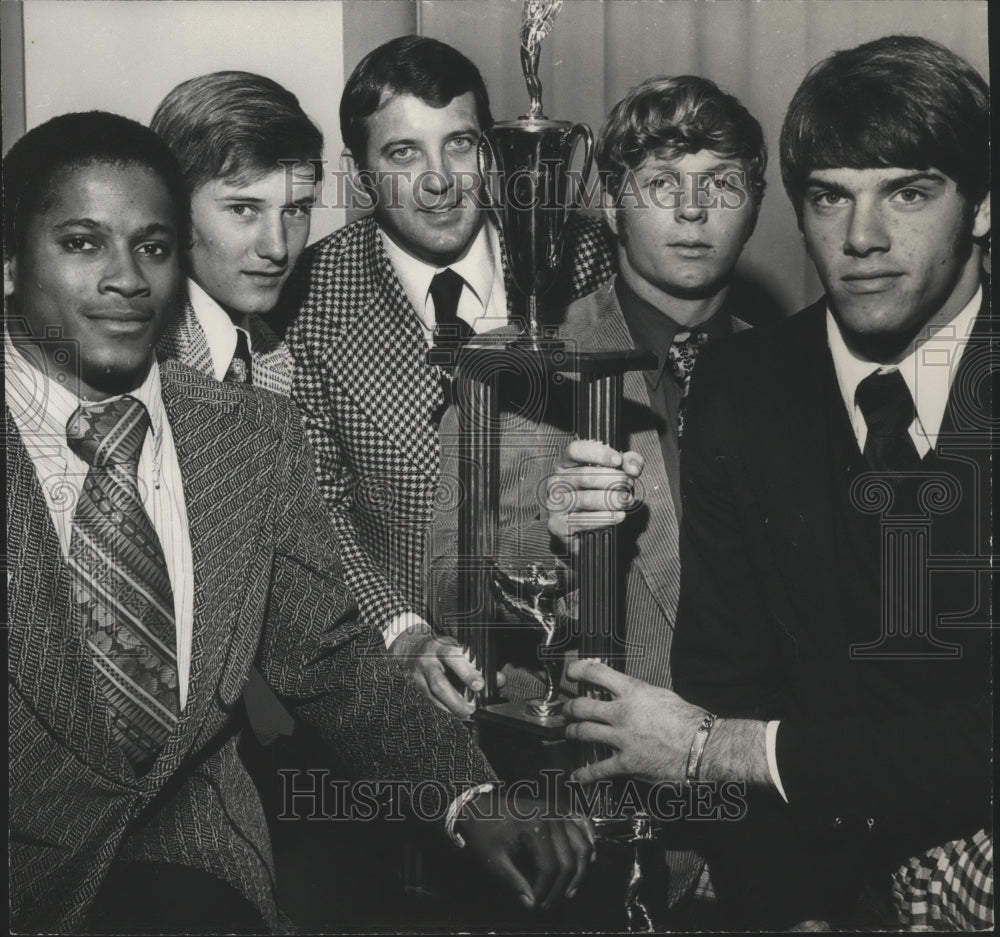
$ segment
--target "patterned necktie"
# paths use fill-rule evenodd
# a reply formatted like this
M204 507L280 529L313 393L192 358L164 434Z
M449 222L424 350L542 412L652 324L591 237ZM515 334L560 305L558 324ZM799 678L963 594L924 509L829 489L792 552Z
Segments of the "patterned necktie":
M76 410L67 425L68 447L90 466L74 513L69 556L75 601L101 684L110 706L116 737L139 775L146 772L176 724L179 711L173 595L159 538L142 505L137 479L139 456L151 420L140 401L128 396Z
M252 383L252 361L247 334L241 329L237 329L237 342L232 361L224 377L224 381L236 383Z
M464 279L449 268L434 276L430 286L430 294L434 302L435 314L434 347L457 349L464 345L472 335L472 328L457 315L459 298L465 283Z
M681 398L678 409L678 440L683 436L685 401L689 391L691 376L698 353L708 340L708 334L702 331L683 331L676 333L667 352L668 360L675 378L681 388Z
M884 373L875 372L860 382L856 390L855 399L865 418L868 429L863 455L868 466L872 471L891 472L911 471L919 467L921 461L909 432L916 415L912 396L900 372L894 370Z

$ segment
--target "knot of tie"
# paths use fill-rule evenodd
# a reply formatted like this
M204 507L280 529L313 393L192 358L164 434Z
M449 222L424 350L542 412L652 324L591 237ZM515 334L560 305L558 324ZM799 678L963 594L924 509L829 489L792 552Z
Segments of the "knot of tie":
M434 347L459 347L467 341L472 333L470 326L458 317L458 302L465 283L464 279L449 267L435 275L431 282L429 291L434 303L436 325L434 335Z
M909 432L916 415L914 401L902 375L897 369L885 373L875 372L860 382L855 392L855 400L865 419L869 431L863 453L871 469L882 471L903 471L915 468L920 460Z
M82 460L95 467L103 467L110 464L137 463L150 422L145 406L135 398L126 396L91 405L78 407L67 423L67 441L70 449Z
M683 331L677 333L668 348L667 355L672 372L686 394L689 386L691 375L697 356L704 345L708 340L708 335L703 331Z

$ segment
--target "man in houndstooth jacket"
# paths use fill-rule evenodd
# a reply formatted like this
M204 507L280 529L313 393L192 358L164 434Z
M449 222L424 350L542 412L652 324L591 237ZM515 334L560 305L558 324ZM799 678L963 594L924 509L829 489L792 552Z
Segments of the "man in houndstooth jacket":
M424 619L424 562L426 533L439 489L438 423L445 404L443 372L425 360L434 334L435 301L431 294L436 273L450 268L461 277L457 316L478 332L506 323L511 292L497 231L477 205L476 143L481 129L493 124L486 89L477 68L455 49L430 38L406 36L384 44L362 59L345 86L340 109L345 168L374 201L374 213L309 248L290 287L290 306L300 309L287 335L295 363L293 391L315 451L320 484L335 521L352 588L365 616L382 630L394 653L408 664L416 683L450 711L465 716L471 709L448 683L448 670L471 686L482 677L449 640L435 637ZM573 217L569 229L564 274L554 293L563 303L589 293L613 274L612 249L599 221Z

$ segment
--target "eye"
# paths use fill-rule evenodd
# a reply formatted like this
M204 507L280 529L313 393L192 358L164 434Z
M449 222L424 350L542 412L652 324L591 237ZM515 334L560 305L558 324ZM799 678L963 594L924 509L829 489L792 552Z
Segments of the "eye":
M99 248L94 240L88 236L76 235L67 238L62 241L62 245L64 249L72 253L78 253L95 251Z
M900 190L892 196L893 200L900 202L906 205L913 205L918 204L926 200L927 196L922 190L916 188L908 187Z
M389 158L394 161L399 163L403 163L411 161L416 157L417 151L415 147L409 146L400 146L389 151Z
M164 259L172 255L172 246L164 242L147 242L142 244L137 248L137 252L147 257L160 259Z
M249 218L257 213L256 207L247 203L236 203L228 206L226 210L239 218Z
M451 139L447 144L448 148L457 153L465 153L471 151L475 145L475 141L470 137L464 136Z
M309 218L312 206L308 205L292 205L284 207L283 212L288 218L296 219Z
M846 202L846 198L838 193L832 191L824 190L816 193L811 197L811 202L816 206L820 208L827 208L840 206Z
M661 191L680 187L680 179L678 173L668 172L662 172L652 177L648 184L649 188Z

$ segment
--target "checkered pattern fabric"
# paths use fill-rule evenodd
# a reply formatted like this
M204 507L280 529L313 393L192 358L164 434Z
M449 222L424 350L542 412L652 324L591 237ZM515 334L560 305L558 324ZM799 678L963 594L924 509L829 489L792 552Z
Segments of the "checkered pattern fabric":
M972 836L952 841L910 859L897 870L893 877L893 894L900 921L913 930L994 930L993 871L993 847L992 836L981 830Z
M439 446L436 419L443 407L441 367L427 363L427 346L417 319L394 272L372 218L364 218L310 247L299 264L287 293L300 309L286 336L296 364L292 395L301 409L314 451L321 488L333 515L350 587L368 621L380 628L402 610L423 610L425 541L439 481ZM548 299L554 307L591 292L614 273L613 241L599 220L573 215L568 226L565 275ZM514 297L514 287L507 278L508 302Z

